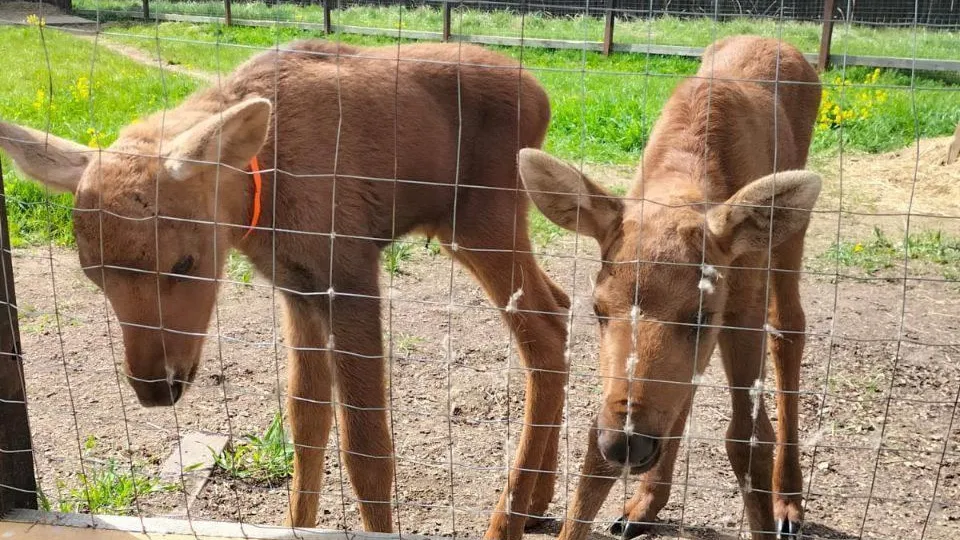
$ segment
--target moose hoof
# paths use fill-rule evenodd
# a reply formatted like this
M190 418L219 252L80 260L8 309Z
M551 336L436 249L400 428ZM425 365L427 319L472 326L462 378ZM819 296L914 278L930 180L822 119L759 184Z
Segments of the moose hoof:
M625 516L621 516L610 526L609 531L612 535L628 540L639 536L650 529L650 523L631 522Z
M800 523L788 520L777 520L777 540L785 540L793 538L796 538L799 532Z

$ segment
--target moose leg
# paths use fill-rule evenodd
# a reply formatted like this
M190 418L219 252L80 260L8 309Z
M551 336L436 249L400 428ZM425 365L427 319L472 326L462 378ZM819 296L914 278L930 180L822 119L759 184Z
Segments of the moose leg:
M731 419L726 435L726 447L729 459L740 485L746 513L754 539L772 538L774 530L771 490L773 430L764 407L762 394L752 391L757 380L762 380L765 359L763 345L763 312L757 309L755 313L728 313L724 321L725 325L746 330L724 330L720 332L719 341L724 366L731 389L732 409Z
M776 378L777 391L777 449L773 475L774 515L777 522L778 536L797 535L803 518L802 501L803 480L799 452L798 399L800 369L805 340L806 323L799 292L799 274L791 271L800 270L804 236L803 232L779 247L774 256L775 268L789 271L772 273L773 294L770 312L770 323L783 335L770 337L768 341Z
M590 532L592 524L615 482L622 474L622 468L613 466L603 458L598 446L598 431L595 421L588 434L588 446L580 476L578 480L573 497L569 503L566 517L561 531L558 540L584 540Z
M504 492L491 519L485 538L503 540L521 538L535 488L540 483L538 504L542 504L547 495L551 496L555 477L556 455L567 374L564 352L569 301L541 270L531 254L525 230L518 230L516 245L511 235L512 225L487 228L488 235L477 241L458 232L458 249L451 255L467 267L482 285L494 304L504 309L503 316L514 336L522 362L527 371L525 414L514 465L509 474L508 487ZM494 247L504 249L471 251L470 246ZM555 295L562 295L562 303L557 301ZM549 482L549 492L545 486Z
M316 525L318 501L323 475L325 451L332 420L331 395L332 384L328 354L323 349L327 333L316 308L303 297L285 295L285 323L284 332L288 353L288 409L294 447L294 470L288 524L295 527L312 527Z
M632 498L625 503L623 516L611 526L610 531L613 535L630 539L636 537L650 529L655 522L658 514L667 503L671 492L674 467L681 439L690 409L690 402L688 402L668 434L669 438L665 443L662 455L653 468L643 474Z
M331 299L329 346L332 350L336 371L339 429L342 454L351 483L357 495L362 523L366 532L390 532L392 528L391 490L394 477L394 461L391 434L389 428L385 373L387 367L383 353L379 292L377 281L379 250L371 245L370 249L344 250L343 259L351 261L350 267L333 276L334 295ZM351 242L343 241L346 247Z

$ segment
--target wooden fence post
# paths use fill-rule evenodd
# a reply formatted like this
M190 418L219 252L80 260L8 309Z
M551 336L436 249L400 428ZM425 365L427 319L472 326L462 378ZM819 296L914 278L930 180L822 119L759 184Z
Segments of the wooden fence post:
M323 23L324 33L328 34L332 33L331 15L331 11L330 2L333 0L323 0Z
M2 171L0 171L0 273L4 282L0 286L0 516L15 508L36 509L38 502L24 381L17 307L13 277L9 232L6 210L6 200L3 189Z
M612 52L615 18L614 11L616 7L616 0L607 0L604 31L602 50L602 55L607 56Z
M822 33L817 66L818 70L822 72L829 68L830 55L833 27L833 17L835 0L824 0L823 22Z
M452 10L450 1L444 1L443 5L442 34L442 42L449 42L451 35L451 28Z
M232 19L231 0L224 0L225 18L224 16L226 26L232 25Z
M147 21L150 17L149 2L149 0L142 0L142 5L143 19Z

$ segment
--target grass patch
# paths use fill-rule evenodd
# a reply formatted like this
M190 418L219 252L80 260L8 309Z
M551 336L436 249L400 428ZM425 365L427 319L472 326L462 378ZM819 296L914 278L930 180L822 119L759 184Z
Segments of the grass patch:
M740 18L718 22L708 17L663 17L618 19L614 41L626 44L652 44L703 47L718 38L740 34L754 34L782 38L795 44L805 52L817 52L822 27L818 22L780 21L774 18ZM559 39L602 41L604 19L575 13L565 16L550 15L535 11L523 13L513 10L483 11L460 6L452 14L452 31L457 34ZM839 54L955 59L960 32L921 28L889 28L849 24L836 26L832 50ZM334 25L356 26L415 31L441 32L442 27L442 10L435 6L353 6L332 11ZM267 5L263 2L232 3L232 16L236 19L322 23L323 15L321 6L298 6L290 4ZM172 13L192 15L223 16L223 4L215 2L152 0L151 13ZM73 8L109 12L141 13L142 6L138 0L75 0Z
M107 146L115 140L118 130L135 119L166 106L175 105L198 86L192 79L167 73L161 78L158 72L101 48L94 49L91 42L57 31L32 27L0 27L0 56L11 59L0 73L0 119L40 129L91 146ZM58 245L68 245L74 243L71 219L72 195L52 193L13 170L11 159L4 155L0 159L3 169L11 238L14 247L51 242Z
M247 257L235 250L231 250L228 256L226 271L228 278L233 281L245 284L251 283L255 274L255 270L253 265Z
M151 494L172 491L178 487L174 484L165 483L140 471L140 467L121 464L115 459L97 460L86 457L85 473L77 473L78 486L69 487L63 480L56 480L57 489L60 494L59 501L54 505L46 496L41 494L39 501L42 510L75 513L135 515L137 499ZM92 453L96 447L96 439L90 435L84 443L85 453Z
M223 452L214 455L214 466L234 478L272 485L276 485L292 475L294 446L286 437L281 414L277 412L263 435L248 434L241 443L229 445Z
M531 206L528 215L529 236L536 250L542 250L567 232L567 231L554 223L545 216L536 208Z
M960 280L960 238L949 236L939 231L925 231L911 234L905 239L895 241L888 237L879 227L875 227L871 238L857 242L844 241L834 245L821 255L822 260L848 268L857 268L870 275L880 274L884 270L902 267L905 257L914 262L919 263L920 269L930 269L942 275L946 280Z
M395 276L403 273L402 267L404 262L410 260L412 256L413 246L409 241L403 240L393 242L381 252L381 256L383 267L389 274Z
M699 62L690 58L619 54L605 57L597 53L569 50L558 51L533 48L490 47L519 60L539 78L550 96L553 114L545 149L561 157L599 163L635 163L663 106L678 82L696 71ZM832 69L823 75L831 109L839 104L841 115L857 112L856 118L841 118L841 122L822 122L814 137L813 151L831 151L842 145L849 150L880 152L902 147L916 138L949 135L960 120L960 85L936 75L919 74L912 79L909 73L887 69L874 76L874 70L866 68ZM111 38L133 45L162 58L202 70L229 70L263 48L296 39L323 36L319 32L285 28L226 27L215 24L164 23L145 25L122 25ZM389 38L339 34L336 39L359 45L380 45L396 42ZM858 94L883 91L884 99L870 104L867 115L858 114L866 108ZM693 20L690 33L695 33L698 24ZM359 19L355 24L372 25Z

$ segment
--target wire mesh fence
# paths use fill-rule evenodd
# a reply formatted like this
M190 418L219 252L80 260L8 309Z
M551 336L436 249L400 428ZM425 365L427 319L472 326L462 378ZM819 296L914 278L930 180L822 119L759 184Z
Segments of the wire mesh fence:
M822 177L822 191L810 215L802 261L797 250L780 251L778 222L763 229L763 246L733 261L704 248L716 230L658 223L724 201L733 194L715 186L765 149L734 142L770 134L774 168L807 145L781 141L805 84L744 77L705 78L702 157L689 152L689 162L709 164L694 177L713 194L694 200L643 189L633 175L639 161L655 171L654 143L683 147L681 136L652 133L684 80L703 76L698 58L614 52L609 57L587 49L549 50L523 45L527 38L602 41L602 12L590 5L459 5L449 12L450 44L410 49L405 35L442 31L442 10L398 4L375 8L331 5L332 34L279 23L319 20L321 7L233 5L233 17L275 22L257 27L161 21L158 15L177 11L154 3L152 21L105 22L124 6L103 2L73 7L91 10L102 25L52 29L50 6L0 16L0 51L10 60L0 96L9 324L3 328L0 482L4 510L37 504L44 511L279 525L293 512L296 525L346 531L388 529L411 536L516 536L518 514L548 519L528 534L558 534L563 520L581 516L592 531L630 537L649 530L670 537L717 538L757 532L757 524L801 523L803 538L954 538L960 532L960 168L947 161L953 131L960 121L960 84L954 74L847 66L848 54L956 61L955 7L932 1L881 16L865 3L839 2L831 68L821 73L818 109L806 111L812 133L806 167ZM814 54L821 27L793 20L822 3L724 2L619 5L618 36L627 43L704 47L727 35L754 33ZM574 233L543 202L573 191L560 181L583 172L605 191L585 188L594 207L622 202L630 219L598 233L601 221L581 204L572 208ZM615 433L631 440L623 460L649 443L628 438L639 433L657 439L657 462L590 472L587 441ZM800 478L764 480L765 452L797 456ZM611 477L595 515L578 514L577 485ZM519 45L482 52L463 38L471 33L517 37ZM535 157L523 178L517 173L517 151L539 145L574 168ZM792 390L771 374L784 368L764 358L798 356L799 384ZM724 110L731 87L772 92L772 105L761 106L763 96ZM777 288L797 277L805 317L789 319L789 293ZM701 232L694 256L668 251L685 234ZM557 465L514 461L547 452L558 431ZM514 499L519 485L539 477L532 504ZM711 139L759 109L751 129ZM774 445L764 408L780 431L798 430ZM337 29L391 29L393 36L366 36ZM320 36L328 43L292 50L290 42ZM739 479L727 456L747 449ZM25 483L23 459L31 457L36 488ZM28 174L73 193L75 198L31 181ZM31 168L30 155L62 156ZM541 165L552 180L530 187ZM538 100L550 98L549 128ZM566 522L565 538L575 539L576 522ZM684 311L659 306L692 300Z

